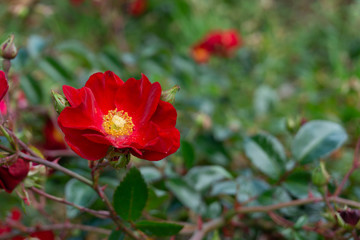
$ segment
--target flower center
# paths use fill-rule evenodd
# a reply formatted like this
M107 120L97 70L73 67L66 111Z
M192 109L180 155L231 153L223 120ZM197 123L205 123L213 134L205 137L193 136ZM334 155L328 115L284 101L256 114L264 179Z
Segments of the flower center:
M132 133L134 129L134 125L132 121L132 118L128 116L128 113L121 110L122 111L117 111L117 109L114 110L110 110L107 115L106 114L103 118L103 123L102 125L106 133L113 136L117 137L122 136L126 136L132 134Z

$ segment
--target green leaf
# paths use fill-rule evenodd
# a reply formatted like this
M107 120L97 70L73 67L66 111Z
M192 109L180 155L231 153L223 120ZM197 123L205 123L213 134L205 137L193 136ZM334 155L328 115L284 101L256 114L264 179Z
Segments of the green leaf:
M244 145L245 153L255 167L272 179L278 179L282 174L285 170L285 166L286 156L284 149L282 145L276 138L268 134L262 133L249 138L245 139Z
M111 235L109 236L108 240L124 240L125 236L125 235L122 231L118 230L120 231L112 231Z
M134 167L129 170L129 171L123 180L117 188L114 193L113 200L113 204L116 211L123 219L128 220L135 220L139 218L146 204L148 196L148 191L146 183L139 170Z
M68 201L81 206L85 207L89 207L96 201L97 197L97 195L95 191L89 186L75 179L71 179L73 180L68 181L65 187L65 199ZM68 219L69 218L73 218L77 216L80 212L80 210L71 206L66 206Z
M201 195L187 184L183 179L177 178L172 178L174 179L170 179L165 183L167 187L178 199L182 204L188 207L194 211L198 213L201 209L202 203Z
M182 140L181 143L180 147L182 156L184 160L184 164L187 169L189 169L194 165L195 161L195 152L194 148L188 141Z
M171 223L165 222L145 221L141 221L137 223L136 224L136 228L140 229L140 230L149 235L160 236L170 236L175 235L180 232L180 231L183 227L182 225Z
M232 178L231 174L221 166L198 166L200 167L195 167L190 170L185 177L185 179L189 185L193 186L194 189L198 191L202 191L207 189L208 188L214 183L220 180L224 179L228 179Z
M336 123L328 121L319 120L315 120L305 124L297 133L292 144L292 151L293 155L296 160L305 164L321 158L325 157L329 155L343 144L347 140L348 136L343 127Z

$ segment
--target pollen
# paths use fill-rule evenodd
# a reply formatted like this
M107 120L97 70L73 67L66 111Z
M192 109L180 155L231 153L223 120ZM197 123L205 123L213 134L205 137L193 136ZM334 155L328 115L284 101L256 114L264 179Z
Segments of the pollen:
M121 110L122 111L117 111L117 109L114 110L110 110L107 115L106 114L103 118L103 123L102 125L106 133L115 137L123 136L127 136L132 134L134 130L134 125L132 121L132 119L128 114L128 113Z

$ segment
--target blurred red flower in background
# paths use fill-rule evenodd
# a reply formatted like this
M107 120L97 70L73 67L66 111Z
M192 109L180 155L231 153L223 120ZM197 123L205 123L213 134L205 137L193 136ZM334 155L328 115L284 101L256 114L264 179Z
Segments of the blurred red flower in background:
M70 106L65 108L59 116L58 121L60 127L65 135L65 140L72 150L82 157L89 160L97 160L106 156L108 150L111 146L124 153L130 153L139 158L152 161L160 160L175 152L180 147L180 133L175 127L177 117L177 113L174 107L170 103L160 100L162 90L158 82L152 84L144 74L140 80L132 78L128 79L125 83L111 71L93 74L82 89L77 89L67 86L63 87L64 94L69 102Z
M49 117L46 121L43 131L44 131L45 142L43 148L47 150L62 150L67 148L64 138L63 134L56 124L52 121Z
M82 4L85 0L70 0L70 3L74 6L78 6Z
M7 80L4 72L0 70L0 101L1 101L7 92L8 88L9 88Z
M147 0L131 0L128 6L128 13L133 16L138 16L142 15L145 11L147 7Z
M1 166L0 169L0 189L4 189L6 192L11 193L22 180L26 178L29 171L29 162L26 161L20 158L18 158L15 163L9 166Z
M234 30L229 30L225 31L216 31L209 34L192 48L192 55L195 61L199 63L206 63L209 59L211 55L214 55L224 57L228 57L238 48L242 45L242 41L238 33Z
M9 220L14 222L19 222L21 219L21 213L19 209L14 208L11 212L10 216L4 221L6 222L0 222L0 236L11 232L12 229L9 223ZM31 239L48 240L54 240L55 236L53 232L51 231L36 231L27 237L19 236L17 236L10 239L15 240L23 240L28 239L30 238L28 237L32 237Z

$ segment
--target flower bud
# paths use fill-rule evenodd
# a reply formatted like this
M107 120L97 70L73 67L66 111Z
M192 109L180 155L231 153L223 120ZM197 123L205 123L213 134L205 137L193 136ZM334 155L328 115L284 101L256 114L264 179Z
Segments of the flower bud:
M14 59L17 55L18 51L14 43L14 36L12 33L9 38L1 45L1 55L4 59L8 59L9 60Z
M175 86L168 90L162 92L161 96L161 100L164 101L171 103L173 103L174 102L176 93L180 90L180 87L177 85L175 85Z
M330 177L328 173L325 168L324 162L320 162L320 165L316 168L313 170L312 175L312 181L314 185L318 186L322 186L328 183Z
M301 124L301 121L299 117L292 118L294 117L288 117L286 120L286 127L289 132L293 133L298 132L296 131L300 128Z
M342 220L346 223L352 226L356 226L360 219L360 210L356 209L346 209L338 211L339 215L340 215Z
M52 90L52 95L54 107L57 113L60 114L64 108L70 106L70 105L67 99L62 95Z

